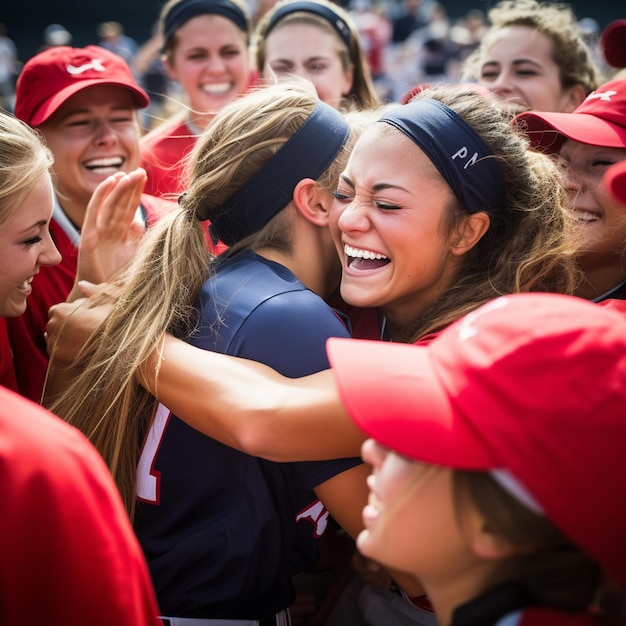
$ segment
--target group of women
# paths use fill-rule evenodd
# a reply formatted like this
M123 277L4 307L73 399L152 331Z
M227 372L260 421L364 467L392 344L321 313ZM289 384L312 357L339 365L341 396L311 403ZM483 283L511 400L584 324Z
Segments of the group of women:
M168 68L185 84L191 106L186 117L145 137L143 157L149 181L157 184L160 142L179 172L158 192L180 195L178 208L147 230L130 264L85 302L57 305L48 326L52 364L48 402L53 411L88 434L111 468L147 557L165 621L187 618L283 623L292 598L291 577L316 562L317 540L327 524L328 512L354 537L364 527L360 515L366 499L365 467L356 460L365 436L343 405L325 354L326 338L354 335L399 343L431 344L447 328L502 295L530 292L569 294L600 301L620 297L626 277L623 267L626 221L623 208L601 185L608 166L626 159L626 81L613 81L597 89L597 77L583 47L578 70L559 57L558 44L528 16L541 10L532 0L523 3L524 16L497 24L480 49L481 84L498 94L491 100L471 87L443 86L419 89L407 104L364 113L376 105L356 35L342 10L318 0L279 3L259 22L255 44L260 78L305 73L310 79L253 89L245 66L249 24L244 8L227 0L179 0L166 5L162 19ZM592 567L581 592L576 568L564 579L562 595L522 596L521 607L538 602L555 610L586 612L602 581ZM520 572L540 548L549 555L562 549L563 539L557 531L538 548L525 546L504 562L498 582L522 580ZM374 547L367 555L382 562L409 597L428 595L405 562ZM511 96L487 78L490 65L503 75L517 67L526 84ZM85 239L83 256L96 266L108 225L100 223L97 235ZM416 610L407 623L432 623L432 612ZM208 237L228 248L214 258L206 247ZM440 624L454 623L448 602L439 613ZM511 121L511 104L530 110ZM492 58L505 40L508 60ZM291 53L290 41L303 42L300 56ZM205 37L213 28L232 40ZM368 447L364 457L376 467L376 454ZM550 91L551 101L533 99ZM343 115L351 105L362 113ZM494 624L512 607L504 605Z

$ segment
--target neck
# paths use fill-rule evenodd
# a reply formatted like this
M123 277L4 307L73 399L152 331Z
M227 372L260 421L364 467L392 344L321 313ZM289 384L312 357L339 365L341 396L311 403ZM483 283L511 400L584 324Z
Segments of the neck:
M594 299L602 295L626 281L626 267L624 267L622 256L616 256L608 263L604 263L598 266L591 265L587 266L583 263L584 279L575 291L575 295L587 299Z
M57 193L57 197L59 204L67 216L79 231L82 229L85 217L87 203L66 197L59 193Z
M296 218L292 234L292 244L288 250L267 247L254 250L257 254L269 260L279 263L287 268L309 289L326 300L338 287L340 279L340 264L327 228L322 228L315 226L304 220Z

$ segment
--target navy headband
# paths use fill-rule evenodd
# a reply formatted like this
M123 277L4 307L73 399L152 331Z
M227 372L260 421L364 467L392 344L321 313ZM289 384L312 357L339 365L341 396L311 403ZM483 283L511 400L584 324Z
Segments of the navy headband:
M241 30L245 33L248 33L249 26L247 17L240 7L228 0L183 0L172 7L165 18L163 27L164 33L164 42L163 47L165 47L177 29L193 17L206 14L215 14L220 15L229 19Z
M349 50L351 50L351 33L346 21L329 7L313 2L303 1L292 2L280 7L272 16L265 30L264 36L267 37L271 30L287 15L297 12L307 12L318 16L326 20L334 29L338 34Z
M494 212L506 208L506 194L501 172L491 150L487 146L479 135L454 111L437 100L426 98L396 108L384 114L378 121L389 124L399 130L419 146L433 163L456 195L468 213L485 212Z
M305 122L289 140L222 205L215 216L198 216L202 220L208 218L212 220L209 230L214 241L220 240L230 246L261 229L292 200L295 187L300 180L307 178L317 180L330 166L346 142L350 128L344 117L332 107L320 101Z

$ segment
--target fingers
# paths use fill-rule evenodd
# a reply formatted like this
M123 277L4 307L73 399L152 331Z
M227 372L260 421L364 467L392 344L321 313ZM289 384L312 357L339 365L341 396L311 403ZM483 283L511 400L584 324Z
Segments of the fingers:
M147 180L147 175L144 169L138 168L133 171L119 177L115 176L111 187L107 189L109 193L101 200L97 218L97 225L99 229L107 229L111 231L126 229L132 224Z

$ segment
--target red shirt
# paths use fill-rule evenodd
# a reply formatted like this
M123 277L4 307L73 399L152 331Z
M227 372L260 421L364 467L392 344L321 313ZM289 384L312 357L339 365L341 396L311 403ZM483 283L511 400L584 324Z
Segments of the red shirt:
M0 388L0 497L3 512L0 516L0 533L3 543L0 553L0 623L24 626L111 626L159 626L158 609L145 560L110 473L99 454L81 433L42 408L8 390Z
M28 299L27 308L23 316L6 319L10 343L12 348L17 388L21 394L36 402L40 402L43 389L48 362L44 333L48 318L48 312L51 306L65 301L73 286L76 274L78 250L64 229L53 216L50 225L50 231L63 260L58 265L50 267L42 267L32 282L32 292ZM148 226L177 205L143 194L142 205L146 210Z

